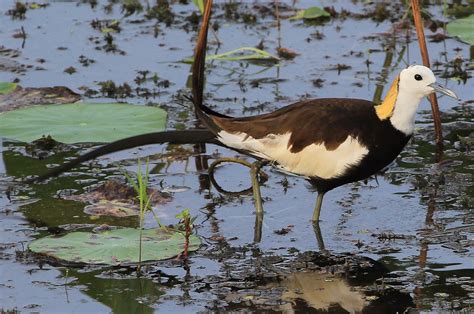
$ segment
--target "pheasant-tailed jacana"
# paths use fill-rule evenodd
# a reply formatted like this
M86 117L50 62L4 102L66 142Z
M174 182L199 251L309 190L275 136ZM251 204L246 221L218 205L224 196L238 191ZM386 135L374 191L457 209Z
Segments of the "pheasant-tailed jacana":
M313 214L313 221L318 221L323 196L326 192L344 184L361 180L369 177L387 166L397 157L413 134L415 113L421 99L435 91L457 98L453 92L441 86L435 84L435 78L431 70L423 66L415 65L402 70L382 103L377 105L370 101L358 99L330 98L316 99L298 102L268 114L239 118L223 116L203 106L196 106L199 116L214 133L219 141L227 146L268 161L285 171L306 177L316 188L318 192L317 204Z
M313 221L318 221L323 197L326 192L344 184L368 178L387 166L397 157L413 134L416 109L424 97L434 92L439 92L451 97L457 98L454 92L437 84L433 72L427 67L414 65L402 70L393 82L383 102L379 106L370 101L358 99L334 98L317 99L298 102L270 113L255 116L235 118L221 114L203 105L203 93L204 71L208 27L211 13L212 0L207 0L206 6L195 52L193 67L193 100L197 116L209 130L169 131L140 135L105 145L30 181L36 181L57 175L70 169L80 163L108 153L143 145L166 142L175 143L197 143L208 142L217 143L269 162L285 171L306 177L317 189L318 196L313 215Z
M323 197L326 192L344 184L364 179L378 172L387 166L397 157L413 134L416 109L424 97L436 91L452 97L457 98L454 92L437 84L433 72L425 66L413 65L400 72L393 82L383 102L379 106L368 100L339 98L329 98L308 100L295 103L270 113L247 117L229 117L216 112L202 104L202 95L193 94L196 112L201 121L213 132L218 140L226 146L270 162L285 171L305 177L315 186L318 192L317 202L313 214L313 221L318 221ZM204 75L204 65L208 26L211 12L212 0L208 0L198 40L193 68L194 78L193 84L202 84Z

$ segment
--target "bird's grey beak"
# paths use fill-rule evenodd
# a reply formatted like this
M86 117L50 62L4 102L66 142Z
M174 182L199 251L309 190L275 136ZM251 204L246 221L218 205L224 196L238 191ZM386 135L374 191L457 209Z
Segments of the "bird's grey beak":
M451 90L445 87L435 83L430 84L428 86L432 87L434 90L435 91L443 94L456 99L459 100L460 100L455 93Z

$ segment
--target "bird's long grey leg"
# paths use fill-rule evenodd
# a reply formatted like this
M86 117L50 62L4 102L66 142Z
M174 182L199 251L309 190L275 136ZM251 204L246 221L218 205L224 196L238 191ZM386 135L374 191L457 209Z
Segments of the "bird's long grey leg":
M250 174L251 172L251 177L256 213L254 231L254 243L260 243L262 236L263 214L263 207L262 203L260 187L260 183L258 177L261 167L267 163L261 161L257 161L252 164Z
M323 198L325 193L323 192L319 192L318 195L314 211L313 210L313 215L312 220L313 224L318 223L319 221Z
M326 251L325 248L324 242L319 224L320 223L316 222L314 223L313 224L313 228L316 238L319 250L323 252Z
M263 215L264 214L259 214L257 213L255 218L254 235L254 243L258 243L261 242L262 236Z
M250 171L252 184L254 200L256 211L257 216L259 216L263 217L263 208L261 195L260 188L260 184L258 179L258 175L260 170L265 164L266 163L261 161L257 161L253 163Z

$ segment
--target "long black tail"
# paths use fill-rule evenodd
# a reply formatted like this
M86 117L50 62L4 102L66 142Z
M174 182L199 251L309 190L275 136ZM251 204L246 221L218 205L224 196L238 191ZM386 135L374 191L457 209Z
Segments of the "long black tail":
M53 169L37 177L32 178L25 181L27 183L39 182L58 175L73 168L81 163L94 159L101 156L123 150L146 145L162 143L181 144L211 143L220 144L215 138L215 135L211 131L204 129L194 129L196 130L172 131L168 131L151 133L134 136L123 139L104 145L85 154L80 156L77 158Z
M192 66L192 93L193 97L192 99L195 109L196 114L200 121L209 129L217 133L221 131L212 120L210 116L213 116L231 118L213 110L203 104L203 95L205 80L205 69L207 41L208 31L212 8L213 0L207 0L204 11L202 24L199 33L195 49L193 65Z

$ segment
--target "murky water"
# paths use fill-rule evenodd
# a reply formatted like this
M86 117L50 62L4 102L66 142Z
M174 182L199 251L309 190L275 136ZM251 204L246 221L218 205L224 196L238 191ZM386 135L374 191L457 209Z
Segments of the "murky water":
M201 165L202 157L209 163L218 156L236 156L235 152L209 144L202 153L191 146L184 146L190 153L167 159L161 155L172 149L166 145L154 145L106 156L69 174L32 187L16 184L11 203L5 195L6 188L23 177L44 172L47 164L57 164L90 146L74 147L72 151L58 153L43 160L34 159L26 153L24 144L3 140L0 191L0 308L25 312L113 312L117 313L225 310L307 311L311 308L336 312L396 312L410 308L422 311L461 310L472 311L474 299L473 237L474 229L474 161L472 151L474 83L471 78L474 66L468 45L450 38L437 43L429 42L430 54L438 78L452 72L455 59L468 77L464 82L452 76L440 80L462 98L462 104L441 97L445 138L444 162L437 164L428 101L422 102L417 119L417 134L390 170L378 179L343 186L326 194L319 232L309 223L316 196L303 179L285 176L266 167L269 179L262 188L265 212L259 237L252 198L221 196L209 183L209 178ZM190 65L179 61L191 56L196 32L186 18L196 8L191 4L172 4L175 20L171 26L146 19L143 12L125 17L119 4L111 5L112 11L105 10L108 1L101 1L93 8L88 1L47 1L49 7L27 10L25 19L13 19L5 13L13 7L15 1L5 0L0 3L0 82L18 79L23 87L35 87L62 85L101 101L111 101L100 93L99 83L108 80L144 89L138 97L135 92L123 100L136 104L155 104L168 108L168 129L191 127L197 124L180 94L186 93ZM388 20L378 22L353 16L374 9L374 5L363 2L344 1L330 2L321 1L315 5L331 6L339 13L343 8L354 14L314 25L283 19L281 25L281 45L302 54L291 61L282 61L280 66L215 61L210 64L206 89L207 102L217 106L217 110L238 116L270 111L299 99L319 97L347 97L371 99L406 65L420 60L415 34L402 29L392 33L393 23ZM197 233L205 239L202 249L191 256L189 272L179 261L151 264L140 277L131 268L70 268L44 263L23 252L30 240L63 230L89 229L101 224L137 227L137 218L97 218L82 212L85 204L59 198L64 193L79 193L91 185L121 174L117 165L136 171L138 157L150 157L152 187L162 186L174 192L172 201L155 209L164 224L176 224L175 214L187 207L196 219ZM239 19L226 18L226 9L217 3L214 18L219 24L217 35L222 42L219 48L214 37L210 35L210 53L223 52L243 46L255 46L262 41L266 50L274 54L279 36L270 2L238 4ZM247 168L230 165L217 169L216 178L223 187L235 190L246 188L250 182ZM104 35L90 25L94 19L120 20L121 32L112 34L117 52L106 52ZM138 85L135 79L145 70L168 82L170 86L147 81ZM435 19L444 20L442 4L426 6ZM392 18L403 16L404 8L392 3L387 7ZM246 25L241 19L245 13L255 14L258 22ZM298 1L295 7L305 8L316 4L312 1ZM22 27L28 36L25 40L13 37ZM289 4L279 12L284 16L293 15ZM146 218L146 227L155 227L152 216ZM350 66L347 70L337 71L337 64ZM72 66L77 73L69 74L63 71ZM287 234L274 233L287 227ZM255 244L256 232L261 241ZM388 82L382 79L388 71Z

